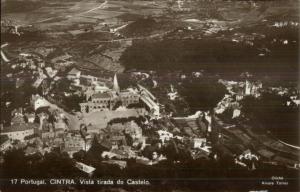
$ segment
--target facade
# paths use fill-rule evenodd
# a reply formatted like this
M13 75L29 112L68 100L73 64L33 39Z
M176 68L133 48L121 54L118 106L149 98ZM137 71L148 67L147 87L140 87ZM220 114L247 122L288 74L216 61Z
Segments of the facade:
M173 134L167 131L161 130L157 131L157 132L159 136L160 141L161 140L164 145L165 141L169 141L172 137L173 139Z
M140 91L140 100L146 105L146 109L150 112L150 114L156 117L159 117L160 115L160 109L159 104L155 101L157 100L155 96L149 91L144 87L138 84L138 87Z
M72 154L81 150L87 151L90 147L90 142L85 142L83 138L79 135L69 135L65 138L64 139L64 151L68 152L69 154L74 155Z
M80 78L81 72L82 71L77 70L79 69L73 68L72 70L68 72L67 78L71 80L78 79Z
M84 86L86 84L95 85L99 85L103 84L103 82L107 81L107 80L100 77L95 76L91 75L84 71L81 71L75 68L72 68L71 71L69 71L67 75L67 79L71 80L75 86Z
M119 101L123 106L127 106L131 104L134 104L139 103L140 96L134 91L132 90L126 90L120 91L119 85L118 84L117 77L115 74L114 78L114 82L113 89L109 90L111 89L105 90L107 89L101 89L101 91L94 90L89 88L85 93L86 97L86 102L84 103L80 103L81 111L83 113L88 113L92 112L103 111L112 110Z
M193 141L193 148L199 148L199 149L204 147L206 144L206 138L194 138Z
M83 103L80 103L81 111L83 113L87 113L101 111L112 110L119 101L121 102L123 106L127 106L131 104L138 103L139 101L139 95L135 93L128 91L123 91L118 94L116 92L112 91L107 91L109 92L99 93L95 93L91 95L87 94L86 93L87 102Z
M17 140L24 141L24 139L26 136L33 135L34 133L34 129L37 129L38 126L36 124L30 123L15 123L17 124L12 124L12 125L8 127L4 127L2 131L1 130L1 135L6 135L12 140Z
M86 173L90 176L92 176L93 173L96 169L93 167L92 167L80 162L76 162L76 165L75 166L80 170Z
M248 95L252 95L256 97L259 97L260 95L259 91L262 87L262 83L260 82L252 82L252 83L247 80L246 79L245 86L245 93L243 94Z

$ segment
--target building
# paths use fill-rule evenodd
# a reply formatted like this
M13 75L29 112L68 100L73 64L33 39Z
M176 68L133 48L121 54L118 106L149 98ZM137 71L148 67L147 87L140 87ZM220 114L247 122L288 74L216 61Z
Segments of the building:
M1 152L4 151L10 147L11 145L9 138L7 135L0 135L0 150Z
M35 118L35 114L33 113L25 113L25 115L29 123L34 123Z
M102 93L96 93L92 95L86 95L87 99L87 102L83 103L80 103L81 111L83 113L88 113L100 111L111 110L115 105L117 101L117 96L115 93L111 92L106 92Z
M97 76L97 74L91 75L87 72L78 70L79 69L73 68L69 71L67 75L67 79L71 80L75 86L82 86L84 84L91 85L95 85L100 84L106 81L108 81L107 80Z
M114 79L114 83L113 88L112 90L102 89L104 91L99 91L99 92L95 90L89 89L85 92L86 98L86 102L82 103L80 103L81 111L83 113L88 113L102 111L113 110L114 106L115 108L118 102L120 105L127 106L131 104L135 104L139 103L139 97L138 93L131 89L125 90L120 91L119 85L118 84L117 77L115 74Z
M160 113L160 108L156 98L151 92L144 87L138 84L138 86L140 93L140 100L145 104L146 108L152 116L159 117Z
M247 95L251 95L257 97L261 96L260 95L260 92L259 92L262 87L262 83L260 82L251 82L247 80L246 79L245 86L245 90L244 94Z
M50 105L50 103L44 98L38 95L32 95L31 101L32 107L33 105L34 110L36 110L41 107L49 107Z
M167 141L169 141L172 137L173 139L173 134L167 131L161 130L157 131L157 132L159 136L160 141L161 140L163 144Z
M193 148L196 148L194 149L198 148L199 149L204 147L205 145L206 147L206 138L194 138L193 141Z
M68 152L71 156L76 152L80 151L81 150L87 151L89 150L91 146L91 142L86 141L79 135L68 135L68 136L64 138L63 147L63 151L64 151Z
M79 104L81 112L85 115L97 112L106 111L114 111L118 110L125 111L133 108L142 116L146 115L151 115L157 117L160 115L160 109L159 105L156 100L155 96L154 96L145 88L140 85L136 88L129 88L125 90L120 90L118 82L117 75L115 75L113 81L113 88L109 89L104 83L97 82L92 86L88 86L84 94L86 98L84 102ZM74 72L72 72L70 78L76 79L79 75L78 71L74 70L70 70Z
M90 176L92 176L93 172L97 169L93 167L92 167L80 162L76 162L75 166L80 170L86 173Z
M120 92L120 88L118 84L117 76L115 73L113 83L113 90L115 90L118 94Z
M33 123L13 123L11 126L7 127L3 127L3 130L1 130L1 134L0 135L6 135L10 138L8 139L15 140L24 141L24 139L26 136L33 135L34 133L34 129L37 129L38 127L38 125Z
M78 79L78 81L81 75L81 71L77 70L79 69L73 68L72 67L71 71L68 72L67 77L69 80L73 80L74 81Z

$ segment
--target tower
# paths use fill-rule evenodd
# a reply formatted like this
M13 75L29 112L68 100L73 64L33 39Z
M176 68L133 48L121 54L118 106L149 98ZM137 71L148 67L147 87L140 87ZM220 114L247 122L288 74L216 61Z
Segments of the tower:
M245 86L245 95L250 95L251 93L251 83L247 80L246 79Z
M120 91L120 89L118 83L117 76L115 73L113 83L113 90L117 92L118 94Z

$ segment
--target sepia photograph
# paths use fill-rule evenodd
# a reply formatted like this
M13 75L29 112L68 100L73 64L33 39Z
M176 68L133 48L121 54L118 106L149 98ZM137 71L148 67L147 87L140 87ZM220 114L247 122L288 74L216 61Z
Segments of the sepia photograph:
M299 42L300 0L1 0L1 63L0 96L1 106L0 115L0 192L203 192L300 192L300 51Z

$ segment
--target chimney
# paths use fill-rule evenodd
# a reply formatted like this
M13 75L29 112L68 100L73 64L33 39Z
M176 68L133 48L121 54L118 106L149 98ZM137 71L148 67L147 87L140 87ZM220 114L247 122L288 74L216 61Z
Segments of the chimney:
M120 91L120 89L118 83L117 76L115 73L113 83L113 90L117 92L118 94Z

